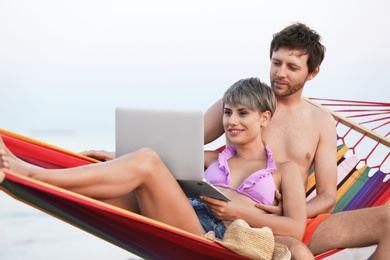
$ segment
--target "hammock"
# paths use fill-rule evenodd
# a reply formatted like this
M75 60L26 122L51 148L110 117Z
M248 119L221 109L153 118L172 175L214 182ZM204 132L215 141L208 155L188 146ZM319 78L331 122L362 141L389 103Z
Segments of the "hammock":
M0 170L0 189L14 198L79 228L143 258L184 258L244 259L243 257L217 244L203 238L165 224L90 198L41 182L20 175L4 169ZM389 117L374 121L370 119L368 123L387 121L370 129L363 126L364 122L358 124L338 114L334 111L329 110L335 118L339 136L338 155L338 169L339 173L337 203L336 211L390 204L390 176L389 171L383 170L388 164L390 141L387 137L389 133L381 135L376 132L390 123ZM92 159L37 140L2 129L0 129L0 134L8 148L18 157L33 164L43 167L53 169L73 167L98 162ZM307 192L308 199L315 195L315 180L312 168L308 183ZM365 156L357 156L364 139L368 139L374 143L372 148L367 149L364 145ZM380 103L387 108L375 114L383 115L390 113L390 103ZM337 249L315 258L321 259L337 252ZM349 147L345 144L350 142L349 137L357 134L361 136L351 142ZM374 157L379 159L379 163L374 161L369 165ZM371 104L374 108L378 108L379 103ZM307 101L317 105L314 101L307 99Z
M390 132L388 127L390 124L390 103L329 99L311 98L306 100L314 105L322 107L332 114L336 122L338 138L337 157L338 170L336 206L334 212L371 207L390 204L390 139L388 139ZM315 186L314 168L312 168L308 179L307 194L307 200L316 195ZM316 257L316 259L322 259L335 254L343 249L336 249ZM351 121L361 118L359 122ZM317 102L321 102L320 106Z
M203 238L139 215L63 189L13 173L2 168L3 178L0 188L14 198L32 206L124 249L141 257L154 259L159 258L192 258L196 259L207 258L228 258L245 259L217 244ZM53 169L73 167L95 162L88 158L38 141L33 139L0 129L0 133L7 147L18 157L30 163L43 167Z

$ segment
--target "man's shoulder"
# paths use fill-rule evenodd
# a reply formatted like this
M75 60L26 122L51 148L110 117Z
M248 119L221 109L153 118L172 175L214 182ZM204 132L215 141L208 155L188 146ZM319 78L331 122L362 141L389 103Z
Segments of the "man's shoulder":
M322 141L324 137L326 140L330 140L330 138L334 138L334 135L336 131L336 125L335 120L330 112L325 108L319 107L308 103L307 106L308 106L308 110L310 110L310 123L312 131L319 134L319 137Z
M324 108L316 106L312 104L308 103L306 103L306 107L312 116L316 121L324 121L324 119L327 123L334 122L333 115L332 117L331 113Z

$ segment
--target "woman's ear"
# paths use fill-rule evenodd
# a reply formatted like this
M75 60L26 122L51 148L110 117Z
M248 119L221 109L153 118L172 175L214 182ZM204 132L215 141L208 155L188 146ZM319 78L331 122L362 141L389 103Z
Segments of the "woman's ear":
M261 126L263 127L267 126L271 118L271 112L269 111L264 111L266 112L262 112L261 115L262 119Z

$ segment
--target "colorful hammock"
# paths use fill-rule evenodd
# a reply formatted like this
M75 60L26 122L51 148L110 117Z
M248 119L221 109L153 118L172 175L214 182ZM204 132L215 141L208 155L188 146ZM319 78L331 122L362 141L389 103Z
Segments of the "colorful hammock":
M143 258L178 258L195 259L204 258L227 259L242 259L244 258L219 245L203 238L159 222L63 189L25 177L1 168L0 175L0 189L16 199L34 207L94 235ZM381 171L388 163L390 141L387 137L389 133L383 135L377 134L377 129L390 123L389 117L374 122L388 120L379 127L373 128L375 132L340 115L330 110L336 120L340 142L337 153L339 174L338 191L336 211L390 204L390 179L389 171ZM0 134L7 146L15 155L24 160L39 166L52 169L73 167L96 162L92 159L0 128ZM358 157L357 153L365 138L374 142L373 149L362 149L368 152L366 156ZM312 169L307 190L308 199L315 194L314 168ZM346 145L347 136L351 136L357 133L361 135L350 147ZM380 162L369 167L367 163L375 156L379 156ZM382 115L390 113L390 103L385 103L386 111L378 113ZM338 251L334 250L315 258L321 259ZM312 100L307 101L317 105ZM372 168L375 172L371 173ZM373 106L377 108L378 104Z
M329 99L311 98L306 100L314 105L322 107L332 114L336 122L338 137L337 157L338 165L337 195L336 199L337 203L334 212L371 207L390 204L390 149L389 129L390 121L390 103ZM307 200L316 195L315 188L314 168L312 168L308 179L307 194ZM315 258L322 259L343 250L341 249L336 249ZM358 122L350 120L355 119L359 119L363 120ZM316 101L321 103L320 106Z
M161 258L171 259L176 258L192 258L196 259L207 258L225 259L230 258L244 259L233 252L211 241L142 216L54 186L19 175L3 169L2 180L0 188L14 198L32 206L122 248L141 257L154 259ZM42 167L54 169L81 166L95 161L73 153L38 141L33 139L0 129L0 133L6 145L17 156L26 161Z

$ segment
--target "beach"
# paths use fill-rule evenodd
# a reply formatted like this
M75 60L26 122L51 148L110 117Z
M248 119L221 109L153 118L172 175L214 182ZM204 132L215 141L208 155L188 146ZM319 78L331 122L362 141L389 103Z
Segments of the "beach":
M134 2L122 0L106 1L77 0L61 1L40 0L34 1L2 0L0 6L0 127L75 152L91 149L115 150L114 110L118 106L206 110L221 97L224 91L240 78L257 77L269 84L269 44L274 33L294 22L305 23L320 33L327 51L319 74L305 85L304 96L311 97L390 102L387 77L390 66L390 35L384 32L390 32L389 1L330 0L317 5L308 0L298 1L263 1L251 0L243 2L225 0L188 2L171 0ZM126 251L16 200L0 190L0 259L12 260L27 259L98 259L126 260L139 258ZM356 256L345 250L341 259L367 259L366 255ZM225 142L221 139L206 148L215 149Z

